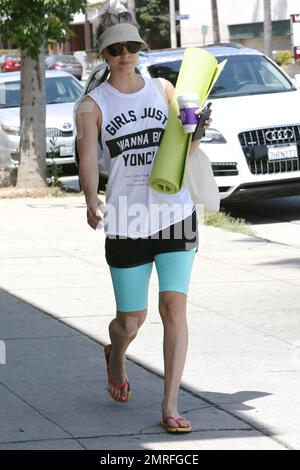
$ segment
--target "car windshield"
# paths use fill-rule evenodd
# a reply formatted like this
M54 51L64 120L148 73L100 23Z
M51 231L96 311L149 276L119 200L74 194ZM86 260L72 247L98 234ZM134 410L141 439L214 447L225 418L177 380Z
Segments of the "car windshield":
M215 98L230 97L246 95L283 92L295 90L295 88L283 74L267 59L263 56L259 55L237 55L233 56L217 57L218 63L227 58L227 62L221 75L210 94L210 98ZM152 77L163 77L171 81L175 87L181 63L181 59L180 61L162 62L149 66L148 71Z
M74 102L79 98L82 92L82 87L72 76L61 76L59 77L49 77L45 79L46 95L46 104L50 104ZM14 81L0 82L0 108L5 108L20 107L20 80Z
M226 57L217 57L218 62L228 59L223 71L220 76L210 95L211 98L229 97L245 95L250 95L291 91L296 89L285 76L268 59L263 56L257 55L237 55Z
M62 76L60 77L52 77L46 79L46 103L49 104L59 103L74 102L81 96L82 90L82 86L71 76Z

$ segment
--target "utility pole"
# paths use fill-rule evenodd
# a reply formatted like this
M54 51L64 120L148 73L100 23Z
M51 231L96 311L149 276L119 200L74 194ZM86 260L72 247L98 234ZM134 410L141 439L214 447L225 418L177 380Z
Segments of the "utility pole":
M176 30L175 13L175 0L169 0L169 4L170 22L170 34L171 44L171 48L176 48L177 46Z
M264 51L265 55L271 58L272 58L272 27L271 6L271 0L264 0Z
M219 26L218 11L217 0L211 0L212 21L213 33L213 43L220 43L220 35Z

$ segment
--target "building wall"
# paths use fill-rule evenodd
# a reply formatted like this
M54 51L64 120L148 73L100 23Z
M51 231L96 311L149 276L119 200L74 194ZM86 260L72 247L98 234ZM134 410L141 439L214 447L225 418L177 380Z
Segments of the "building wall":
M203 45L205 38L205 44L213 43L211 8L211 0L179 0L181 14L190 14L190 19L181 21L181 46ZM248 24L250 28L252 23L263 23L263 0L218 0L218 8L221 42L230 42L230 37L229 26ZM272 21L289 20L292 13L300 13L300 0L272 0L271 4L272 8ZM273 49L289 49L291 46L289 34L285 34L273 37ZM237 41L249 45L253 44L255 48L263 50L263 37L244 38L240 37ZM201 30L201 25L208 25L208 31L204 39Z
M274 38L272 42L273 50L289 50L290 48L290 40L288 39L284 36L279 36L275 38ZM263 52L263 43L261 38L251 38L247 39L242 39L237 42L241 43L247 47L256 49Z

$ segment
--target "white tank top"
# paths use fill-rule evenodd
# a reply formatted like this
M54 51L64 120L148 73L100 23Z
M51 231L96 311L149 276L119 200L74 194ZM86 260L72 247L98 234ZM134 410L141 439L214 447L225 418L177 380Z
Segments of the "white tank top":
M132 238L147 237L187 217L192 213L194 205L189 192L186 188L182 188L178 193L171 195L163 194L154 190L149 186L148 181L154 159L168 119L168 107L152 79L144 78L144 87L137 92L129 94L119 91L106 82L102 83L88 94L101 109L102 117L101 139L103 150L103 167L109 174L106 196L106 212L104 220L104 228L107 235L119 235ZM170 153L170 165L172 165L172 157Z

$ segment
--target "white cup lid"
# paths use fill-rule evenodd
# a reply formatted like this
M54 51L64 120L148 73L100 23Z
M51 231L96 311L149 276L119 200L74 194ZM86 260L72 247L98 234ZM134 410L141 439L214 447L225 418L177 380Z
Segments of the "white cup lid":
M199 101L199 95L196 93L186 93L186 94L178 96L177 99L179 101L184 100Z

